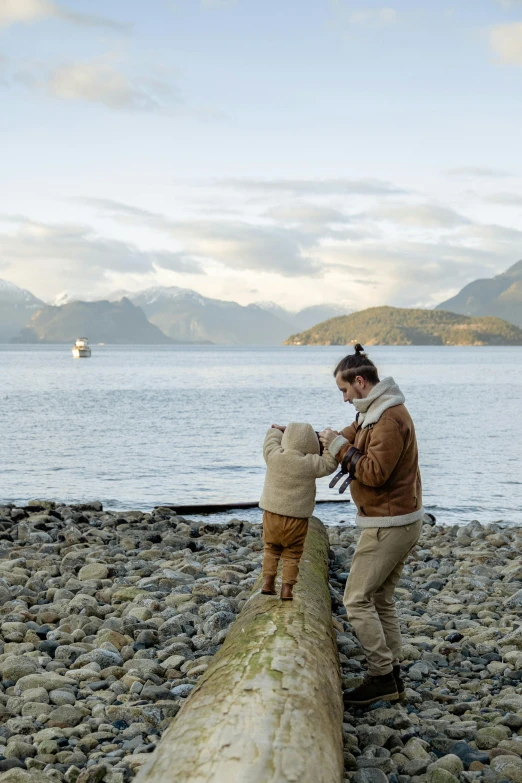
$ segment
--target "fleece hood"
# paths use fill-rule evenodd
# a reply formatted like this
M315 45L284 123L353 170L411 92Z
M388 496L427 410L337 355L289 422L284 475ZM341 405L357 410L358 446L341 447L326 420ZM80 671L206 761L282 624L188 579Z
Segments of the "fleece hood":
M366 398L353 400L353 404L358 412L358 423L363 429L371 425L376 423L387 409L405 403L405 397L392 377L387 377L374 386L370 393Z
M303 454L319 454L320 450L318 437L310 424L305 423L291 422L286 428L282 438L281 445L283 449L291 449L299 452Z

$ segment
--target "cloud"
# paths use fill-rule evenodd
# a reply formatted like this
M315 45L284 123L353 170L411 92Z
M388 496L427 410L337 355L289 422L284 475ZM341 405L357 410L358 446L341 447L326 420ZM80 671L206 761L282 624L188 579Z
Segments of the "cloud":
M402 238L388 244L372 242L358 244L337 243L323 247L318 255L325 265L325 276L333 275L343 281L343 288L352 285L365 286L362 292L351 299L353 305L358 308L387 304L409 307L415 306L430 307L444 300L449 280L455 292L477 276L491 274L488 254L469 248L437 242L415 242ZM371 291L378 285L378 295Z
M301 229L289 229L272 225L250 223L242 220L173 220L163 215L112 200L102 199L83 199L84 202L126 223L141 219L142 223L165 233L185 246L185 251L188 255L217 262L230 269L275 272L285 277L320 274L322 265L308 255L306 249L316 240Z
M507 206L522 206L522 194L518 193L503 192L494 194L485 197L485 201L490 203L499 204Z
M43 77L30 74L20 75L20 79L28 86L40 89L57 98L65 100L78 100L93 104L100 104L112 110L121 111L154 112L163 110L181 102L174 89L169 85L158 80L130 78L110 63L102 60L73 63L59 66Z
M19 280L22 269L28 288L37 279L44 279L43 286L52 284L53 290L71 286L76 289L84 285L88 290L100 288L115 274L153 275L157 269L165 269L184 274L202 274L203 270L200 262L184 252L172 252L168 250L143 250L132 244L100 236L89 226L69 224L46 224L25 218L0 215L0 222L7 225L9 231L0 234L0 255L7 269L11 269Z
M336 209L324 206L306 203L293 203L293 204L273 206L264 213L268 217L280 223L295 224L299 225L305 230L309 231L320 232L326 228L329 224L344 224L349 222L350 218L342 212Z
M168 112L175 107L179 110L182 105L182 101L175 88L170 84L157 79L127 76L114 62L110 55L96 60L64 64L49 68L44 63L31 61L22 63L12 77L13 81L29 89L66 101L82 101L87 103L101 105L116 111L147 112Z
M298 200L277 204L249 219L175 219L135 206L108 199L83 199L84 203L123 224L140 225L167 235L184 256L200 260L211 279L227 280L231 292L220 291L226 296L240 287L246 297L253 282L269 299L268 283L288 289L287 278L299 279L291 288L310 301L317 301L318 296L331 297L333 291L357 308L386 304L401 306L432 306L454 294L473 279L495 275L510 266L520 255L522 232L505 226L477 224L456 211L438 204L381 204L364 212L348 214L327 205Z
M111 199L90 197L80 197L75 199L78 202L97 209L101 212L115 215L128 216L132 218L137 217L142 218L146 220L151 219L156 219L160 217L157 213L146 210Z
M475 166L467 166L450 169L446 171L446 174L451 177L469 179L478 178L483 178L487 179L492 178L502 178L512 176L509 172L492 168Z
M359 308L384 304L399 306L433 306L455 294L470 281L483 277L491 277L505 270L519 257L522 244L522 231L504 226L467 223L455 227L448 240L442 235L422 242L408 230L390 234L382 239L357 242L328 240L313 250L314 254L324 265L324 278L337 280L341 294L354 285L360 286L366 281L365 287L351 297L352 305ZM378 292L375 291L375 279L379 282Z
M221 187L238 189L238 190L263 192L267 193L284 192L296 195L358 195L381 196L402 194L406 192L392 184L372 179L353 179L341 178L319 179L260 179L250 178L238 179L230 178L214 180L214 185Z
M522 0L496 0L497 3L508 9L522 4Z
M398 224L415 228L446 229L451 229L471 223L469 219L449 208L430 204L414 204L410 205L384 206L372 212L378 219L385 220Z
M295 230L287 230L276 226L256 225L239 221L201 221L175 222L172 230L173 236L184 242L188 252L217 261L227 267L239 270L252 270L278 273L284 277L305 276L313 276L321 273L322 265L303 251L309 242L305 234Z
M397 20L397 12L394 8L388 7L380 7L382 8L366 9L358 9L351 12L348 16L348 21L353 24L362 24L383 25L393 23Z
M0 27L4 27L19 23L26 24L50 18L60 19L75 24L88 27L98 27L120 31L127 30L128 26L98 15L76 13L68 10L62 6L56 4L50 0L0 0Z
M513 65L522 65L522 22L512 22L514 23L497 25L490 28L489 34L490 45L502 63Z

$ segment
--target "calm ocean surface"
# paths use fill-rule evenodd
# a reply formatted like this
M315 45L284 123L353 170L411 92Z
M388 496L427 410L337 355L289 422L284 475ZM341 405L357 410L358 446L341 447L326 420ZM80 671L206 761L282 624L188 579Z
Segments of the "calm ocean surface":
M332 376L332 368L345 351L341 348L286 347L274 348L94 346L91 360L73 360L70 346L0 346L0 502L24 503L37 497L77 503L98 498L110 509L151 509L154 505L246 501L259 499L264 475L262 444L266 428L273 422L310 421L317 430L327 425L340 428L353 421L354 408L343 403ZM522 524L522 348L378 347L368 350L383 376L392 375L403 390L417 429L425 504L443 524L465 523L473 519ZM319 506L318 515L329 524L354 521L353 504ZM318 498L338 497L325 478L318 481ZM237 512L235 516L257 518L258 512Z

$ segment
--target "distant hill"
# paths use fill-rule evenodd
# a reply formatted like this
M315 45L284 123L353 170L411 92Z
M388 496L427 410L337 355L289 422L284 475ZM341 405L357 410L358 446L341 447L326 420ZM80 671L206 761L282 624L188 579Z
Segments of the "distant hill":
M154 325L149 323L143 311L124 297L120 302L99 301L91 302L76 301L59 306L44 306L35 313L27 324L12 341L18 343L73 343L79 336L85 336L93 343L149 345L156 344L171 344L175 342L164 334Z
M202 296L191 290L174 287L155 287L129 296L134 304L142 308L150 322L154 324L172 339L186 342L209 340L215 343L245 345L253 344L262 345L280 344L289 332L289 324L276 315L263 309L256 305L242 306L234 302L208 298Z
M492 278L486 279L479 279L468 284L455 296L439 304L436 309L449 311L466 315L495 316L522 327L522 259L504 272Z
M347 312L345 308L332 304L328 304L305 308L295 313L270 302L261 302L245 306L235 302L205 297L192 290L175 287L152 287L141 292L124 294L135 304L141 307L150 321L173 339L185 341L209 340L221 344L250 345L279 345L292 330L308 328L319 321ZM119 298L124 292L114 292L110 299Z
M469 317L439 310L406 309L385 306L367 309L362 311L328 320L310 329L291 336L285 341L285 345L348 345L359 342L365 345L522 345L522 329L496 317Z
M17 286L7 281L0 279L0 343L5 342L9 342L25 325L36 310L42 307L44 303L28 291Z
M334 304L325 304L321 305L310 306L299 311L293 314L293 321L299 329L303 330L308 329L320 322L336 317L348 315L354 311L349 308L338 306Z
M304 330L313 326L318 323L337 316L350 314L353 310L349 308L332 303L327 303L306 307L296 312L288 310L272 302L256 302L257 306L277 316L286 322L294 329Z

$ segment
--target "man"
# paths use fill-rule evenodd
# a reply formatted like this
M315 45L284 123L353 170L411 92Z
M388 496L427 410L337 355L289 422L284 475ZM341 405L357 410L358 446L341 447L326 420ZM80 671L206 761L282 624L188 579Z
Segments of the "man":
M356 421L340 433L327 429L320 433L323 444L341 465L342 479L351 479L350 488L357 511L356 523L362 530L354 556L344 595L344 603L348 616L367 659L368 673L362 685L345 693L345 703L351 705L368 705L380 700L394 701L405 698L405 688L400 676L399 656L401 647L400 626L393 599L393 595L408 555L419 539L424 514L416 437L413 423L404 403L405 398L391 377L379 380L377 369L364 352L360 345L356 345L354 354L346 356L336 367L333 375L345 401L353 404L357 411Z

